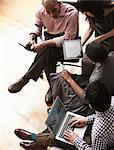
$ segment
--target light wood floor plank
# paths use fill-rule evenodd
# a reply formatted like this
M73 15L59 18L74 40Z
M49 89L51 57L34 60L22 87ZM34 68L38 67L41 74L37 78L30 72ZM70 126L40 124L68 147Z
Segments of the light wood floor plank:
M39 79L38 82L30 81L28 85L21 90L21 92L14 94L9 93L7 89L10 84L14 82L21 77L25 73L32 62L34 58L35 54L27 51L18 45L18 43L24 40L28 34L28 30L30 30L33 19L34 9L36 8L36 4L38 5L41 1L35 1L25 0L21 1L13 0L5 0L0 2L0 39L0 66L1 70L0 79L0 121L0 150L23 150L19 145L20 139L15 136L14 133L15 128L23 128L33 132L37 133L45 129L45 120L47 116L46 106L44 100L45 93L48 89L48 84L46 78L43 80ZM26 4L29 3L29 5Z

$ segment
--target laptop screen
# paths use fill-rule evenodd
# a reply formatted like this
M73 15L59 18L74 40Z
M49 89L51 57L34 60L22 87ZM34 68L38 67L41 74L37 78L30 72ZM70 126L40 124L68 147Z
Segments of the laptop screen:
M81 39L79 38L80 39L70 40L64 40L63 44L63 48L64 60L70 60L79 59L81 55L82 49L81 43Z
M47 119L45 123L50 131L55 135L57 134L58 130L60 127L66 113L66 111L60 98L58 97L56 97L56 98L51 109L51 110L48 115Z

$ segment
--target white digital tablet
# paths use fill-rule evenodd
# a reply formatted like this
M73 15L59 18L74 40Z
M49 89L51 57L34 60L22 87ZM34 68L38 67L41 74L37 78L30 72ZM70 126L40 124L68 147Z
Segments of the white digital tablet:
M64 40L63 44L63 48L64 60L70 60L79 59L81 57L82 47L81 43L81 39L79 38L80 39L70 40Z

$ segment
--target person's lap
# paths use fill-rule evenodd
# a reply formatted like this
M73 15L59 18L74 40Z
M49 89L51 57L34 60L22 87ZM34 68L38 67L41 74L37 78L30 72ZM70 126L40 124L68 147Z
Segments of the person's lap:
M80 99L73 90L68 83L64 80L60 74L56 73L52 73L50 76L51 78L51 82L52 96L54 97L59 96L61 99L67 111L71 111L78 114L86 116L92 113L92 111L89 107L88 105L82 103ZM88 83L88 79L87 78L82 76L76 75L75 76L73 75L74 80L76 80L81 87L84 88L86 87Z

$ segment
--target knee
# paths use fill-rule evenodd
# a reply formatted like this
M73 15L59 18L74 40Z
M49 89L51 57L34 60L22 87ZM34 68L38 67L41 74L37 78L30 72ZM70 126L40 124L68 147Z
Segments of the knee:
M82 74L85 76L90 77L90 75L91 75L93 70L95 66L93 63L85 53L84 56L82 60Z
M38 144L36 145L43 146L53 146L54 144L54 135L50 133L41 133L39 134L38 134L36 143Z

